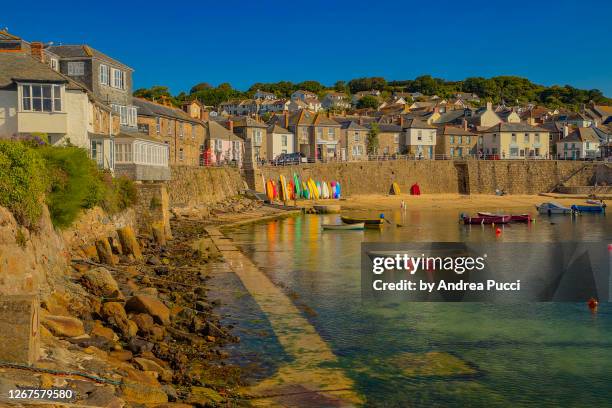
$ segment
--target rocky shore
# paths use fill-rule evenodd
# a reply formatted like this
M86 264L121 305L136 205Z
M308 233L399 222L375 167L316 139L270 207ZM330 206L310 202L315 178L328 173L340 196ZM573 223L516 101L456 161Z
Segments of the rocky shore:
M153 225L152 234L136 236L130 227L118 229L115 237L99 239L93 245L70 250L71 268L50 286L57 288L43 299L40 316L42 356L32 368L0 366L0 390L5 396L8 389L54 387L73 389L75 397L71 402L80 406L122 407L172 407L239 406L248 405L248 397L239 392L241 373L239 368L226 363L225 344L238 341L221 322L214 309L222 300L208 297L209 265L224 261L205 231L206 226L269 214L271 210L262 207L261 203L242 197L237 197L199 211L177 211L173 216L171 241Z

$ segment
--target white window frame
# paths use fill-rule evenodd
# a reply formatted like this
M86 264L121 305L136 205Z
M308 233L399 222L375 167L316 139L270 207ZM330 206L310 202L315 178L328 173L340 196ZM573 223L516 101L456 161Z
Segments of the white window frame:
M85 74L85 62L81 61L68 61L67 66L67 71L69 76L84 76Z
M50 65L52 69L59 72L59 62L57 58L51 58L50 61Z
M286 135L281 135L281 146L283 147L287 147L288 145L288 136Z
M100 84L108 86L110 85L110 69L108 65L102 64L99 67L99 80Z
M111 85L113 88L120 89L126 89L125 86L125 72L121 70L115 68L111 68Z
M56 84L43 84L20 84L20 110L26 112L42 112L46 113L59 112L63 112L64 103L63 102L63 86ZM49 96L45 97L44 89L49 88ZM45 102L50 104L50 109L45 109ZM39 96L34 95L35 90L39 90ZM40 105L40 109L35 109L35 105L39 103Z

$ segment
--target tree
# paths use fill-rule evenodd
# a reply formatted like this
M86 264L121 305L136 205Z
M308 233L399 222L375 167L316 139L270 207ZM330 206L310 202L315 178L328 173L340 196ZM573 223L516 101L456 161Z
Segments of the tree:
M310 80L306 81L304 81L298 84L297 83L297 88L315 93L319 93L321 91L325 88L322 84L316 81Z
M379 103L378 99L374 96L370 95L367 95L363 97L357 102L357 108L361 109L368 108L377 109L379 105Z
M149 100L159 102L164 99L169 100L173 105L178 106L178 101L170 94L168 87L164 86L153 86L150 88L141 88L134 91L133 95L137 97L143 98Z
M203 82L202 82L195 85L191 88L190 93L192 94L199 91L206 89L211 89L212 87L209 83Z
M367 152L369 155L377 153L379 145L379 135L380 131L378 123L373 122L367 135Z
M351 93L356 93L361 91L372 90L382 90L388 85L385 79L381 77L366 77L364 78L359 78L349 81L348 85L350 89Z

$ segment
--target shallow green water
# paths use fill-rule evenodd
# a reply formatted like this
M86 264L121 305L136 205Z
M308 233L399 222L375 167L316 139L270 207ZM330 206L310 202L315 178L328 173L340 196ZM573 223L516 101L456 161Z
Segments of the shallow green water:
M612 220L611 216L585 215L574 219L564 216L538 218L536 223L529 225L508 225L497 239L492 227L466 226L457 223L458 212L396 211L385 216L404 227L386 227L381 231L367 230L363 232L321 231L320 224L338 222L338 216L308 215L243 226L226 232L270 277L292 294L318 332L330 345L370 406L559 406L612 405L612 311L609 304L601 304L598 313L592 315L582 303L535 303L504 305L499 304L362 302L360 290L360 245L362 241L400 242L409 241L480 241L491 240L523 242L574 240L612 242ZM237 350L244 356L251 353L270 370L286 357L253 304L245 297L233 311L237 324L243 326L242 341ZM423 357L439 351L445 360L442 366ZM449 372L445 366L449 361L460 364L461 369ZM374 216L378 214L353 213Z

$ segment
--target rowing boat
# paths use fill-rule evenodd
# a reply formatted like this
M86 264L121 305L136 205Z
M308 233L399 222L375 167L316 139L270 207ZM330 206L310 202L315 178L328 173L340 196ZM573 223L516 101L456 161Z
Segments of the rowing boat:
M473 217L467 216L463 216L462 220L463 220L464 224L474 224L472 225L481 224L505 224L510 222L511 216L509 215L492 215L490 216L478 215Z
M552 215L553 214L568 214L572 213L572 209L555 202L546 202L536 206L536 210L537 209L539 213Z
M591 213L600 213L604 212L605 208L603 205L572 205L571 208L573 210L582 213L586 212Z
M366 227L364 223L355 223L353 224L323 224L322 227L325 230L362 230Z
M531 218L530 214L520 214L516 215L510 215L510 222L531 222ZM488 212L478 212L477 214L480 216L502 216L502 214L496 214Z
M341 219L343 223L350 224L355 224L364 223L366 227L375 227L382 226L384 222L384 219L380 218L376 219L369 219L355 218L343 216L341 216Z

